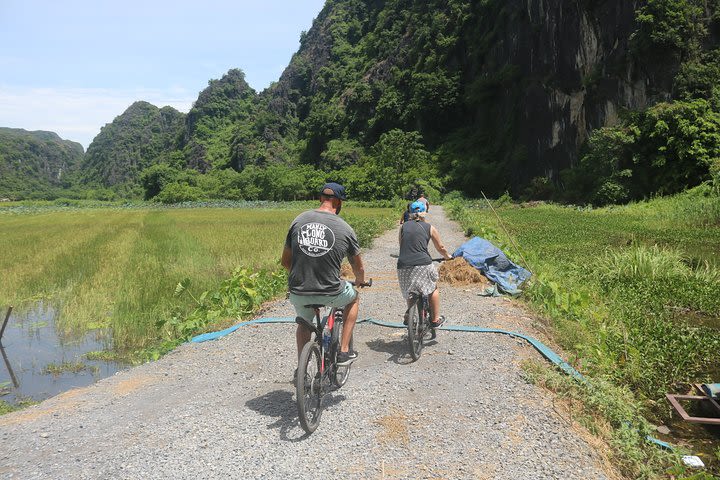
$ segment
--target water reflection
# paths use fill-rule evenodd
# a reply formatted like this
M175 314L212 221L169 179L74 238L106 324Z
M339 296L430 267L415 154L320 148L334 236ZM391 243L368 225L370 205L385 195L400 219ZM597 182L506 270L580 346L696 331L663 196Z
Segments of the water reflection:
M1 353L7 370L10 377L12 381L13 388L19 388L19 384L10 364L3 346L0 342L0 355Z
M39 302L26 311L20 312L16 310L10 317L2 338L0 349L5 369L0 368L0 399L10 403L16 403L25 400L39 401L70 389L89 385L97 380L112 375L123 367L122 363L88 360L84 356L87 352L107 349L108 337L98 330L79 337L66 337L58 333L56 326L57 311L50 305ZM49 367L64 365L76 367L69 371L61 371L47 372Z

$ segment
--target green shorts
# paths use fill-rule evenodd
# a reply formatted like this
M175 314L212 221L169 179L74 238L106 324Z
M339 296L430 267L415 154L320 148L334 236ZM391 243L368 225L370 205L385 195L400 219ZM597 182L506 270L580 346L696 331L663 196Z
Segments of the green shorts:
M295 309L296 315L312 323L315 314L314 309L306 307L304 305L316 304L320 304L331 307L342 308L354 301L357 296L357 292L349 282L345 282L344 287L342 292L336 295L311 295L307 296L290 293L289 298Z

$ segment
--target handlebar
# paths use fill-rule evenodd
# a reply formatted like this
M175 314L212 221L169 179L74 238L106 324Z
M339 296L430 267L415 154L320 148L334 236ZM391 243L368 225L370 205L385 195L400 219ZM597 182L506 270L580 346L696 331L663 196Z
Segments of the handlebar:
M438 258L432 258L431 260L434 262L439 262L448 261L452 259Z
M353 281L348 281L351 285L361 287L371 287L373 282L372 278L367 281L367 282L359 284L355 284L357 283Z

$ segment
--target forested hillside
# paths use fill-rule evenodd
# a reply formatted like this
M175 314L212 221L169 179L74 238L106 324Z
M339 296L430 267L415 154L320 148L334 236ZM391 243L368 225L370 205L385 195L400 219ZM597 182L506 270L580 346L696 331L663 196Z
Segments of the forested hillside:
M172 199L222 196L236 198L303 198L325 179L342 180L356 196L382 198L400 195L415 183L429 191L458 189L470 195L510 193L518 197L604 204L675 192L704 181L717 170L720 153L720 22L720 0L575 1L553 0L328 0L309 31L301 35L299 48L278 81L258 95L245 83L243 72L235 68L218 80L211 80L187 116L139 102L104 128L89 148L83 167L82 181L112 187L125 196L142 188L148 198L169 186Z
M170 107L158 108L144 101L137 101L111 123L102 128L89 147L81 166L83 182L90 185L98 184L105 187L113 186L127 191L137 184L140 172L147 167L159 163L176 163L178 156L175 152L180 144L183 133L185 115Z
M83 156L83 147L78 143L61 139L56 133L43 131L27 131L22 129L0 128L0 197L9 199L41 197L59 191L70 184L69 178L77 168Z

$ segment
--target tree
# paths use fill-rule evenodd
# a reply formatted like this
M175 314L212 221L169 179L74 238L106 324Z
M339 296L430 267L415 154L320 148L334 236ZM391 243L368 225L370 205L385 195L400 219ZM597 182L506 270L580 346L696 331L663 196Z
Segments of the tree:
M151 199L158 195L165 187L167 185L177 180L181 172L177 169L165 164L157 164L147 168L140 173L140 182L144 190L144 199L147 200Z
M361 161L356 165L340 170L339 175L347 184L348 190L356 193L367 199L383 199L402 198L405 192L411 187L423 181L433 185L439 185L436 168L433 166L432 157L422 144L422 136L417 132L407 132L395 129L382 135L380 139L371 149L371 155Z

